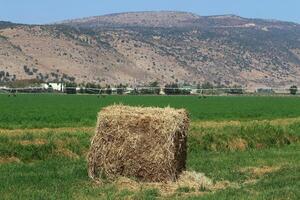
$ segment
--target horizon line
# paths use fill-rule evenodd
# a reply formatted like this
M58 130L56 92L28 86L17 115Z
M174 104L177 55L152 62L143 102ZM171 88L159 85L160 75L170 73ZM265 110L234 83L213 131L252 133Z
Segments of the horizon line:
M131 11L117 12L107 13L96 15L84 16L65 18L60 20L56 20L51 22L41 23L29 23L13 21L4 19L0 19L0 22L7 22L15 24L26 25L52 25L74 20L86 19L96 17L101 17L108 16L125 14L132 13L149 13L154 12L152 13L166 12L170 12L185 13L195 15L201 17L206 17L225 16L234 16L239 17L245 19L251 19L255 20L256 19L260 20L273 21L281 22L292 23L300 25L300 22L295 21L283 20L276 18L267 18L251 17L247 17L240 15L232 13L222 14L205 15L201 15L197 13L188 11L174 10L156 10L150 11L145 10L147 11Z

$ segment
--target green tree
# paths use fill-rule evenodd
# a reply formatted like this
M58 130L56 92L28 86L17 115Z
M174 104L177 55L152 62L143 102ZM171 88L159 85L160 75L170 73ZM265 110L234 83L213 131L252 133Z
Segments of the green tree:
M126 86L122 84L120 84L116 86L117 90L117 94L119 95L123 95L126 89Z
M209 82L205 82L207 83L202 84L202 89L212 89L215 87Z
M165 85L165 86L164 90L165 94L170 95L176 95L180 94L180 92L178 84L174 83L170 84Z
M64 85L66 85L65 93L70 94L75 94L78 92L76 90L77 84L73 82L68 82Z
M150 82L149 87L151 87L151 89L150 93L152 94L159 95L160 94L160 90L159 83L156 81L155 81L151 83Z
M296 95L296 94L298 90L297 86L294 85L290 87L290 94L292 95Z
M110 85L106 85L105 93L109 95L113 94L112 93L112 90Z
M230 94L243 94L244 92L242 86L235 85L228 90L226 92Z
M92 94L97 94L99 93L99 89L101 88L99 84L98 85L94 83L86 83L85 88L85 93Z
M149 87L159 87L159 83L156 81L155 81L151 83L150 82Z

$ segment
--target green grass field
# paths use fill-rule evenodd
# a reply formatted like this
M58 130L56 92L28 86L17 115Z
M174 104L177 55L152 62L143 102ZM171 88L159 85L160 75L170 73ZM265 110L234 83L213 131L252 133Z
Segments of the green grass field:
M6 95L0 95L0 108L1 112L0 119L0 128L38 128L47 127L94 126L96 119L97 113L102 107L116 103L121 103L130 105L153 106L165 107L169 105L176 108L186 108L190 113L192 120L242 120L265 119L288 118L300 116L300 97L209 97L205 99L199 99L198 97L186 96L108 96L104 98L98 98L95 96L39 95L19 95L16 97L9 97Z
M294 97L209 97L205 99L189 96L167 97L151 96L108 96L104 98L93 96L38 95L19 95L15 98L0 94L0 199L300 199L300 98ZM192 119L188 142L189 147L187 165L188 170L204 173L208 177L213 180L214 184L223 183L219 189L214 190L199 188L179 188L175 193L167 195L156 189L141 187L137 190L119 187L116 183L105 182L101 184L97 184L89 180L87 173L86 155L94 129L97 112L103 107L114 103L121 103L131 105L156 106L170 106L178 108L186 108L190 113Z

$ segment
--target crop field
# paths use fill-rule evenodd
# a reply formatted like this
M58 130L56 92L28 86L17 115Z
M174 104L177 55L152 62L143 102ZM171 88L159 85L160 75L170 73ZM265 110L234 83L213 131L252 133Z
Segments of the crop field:
M194 96L111 96L101 97L86 95L19 95L15 98L0 94L0 199L300 199L300 97L213 97L201 98ZM97 113L103 107L114 103L118 104L133 105L185 108L190 112L191 121L188 142L187 170L205 174L215 185L211 188L195 188L184 185L179 187L172 193L153 187L135 182L93 182L88 178L86 157L94 131Z

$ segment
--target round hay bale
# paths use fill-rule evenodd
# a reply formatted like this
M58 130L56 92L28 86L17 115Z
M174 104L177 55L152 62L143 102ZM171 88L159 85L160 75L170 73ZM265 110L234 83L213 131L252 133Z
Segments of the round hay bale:
M184 109L162 108L153 108L133 107L118 105L115 105L104 108L99 114L97 124L96 133L92 140L90 151L88 155L88 172L91 179L106 178L113 180L121 176L129 177L133 177L141 181L154 182L171 181L175 181L183 170L185 170L187 149L187 135L189 124L189 118L187 113Z

